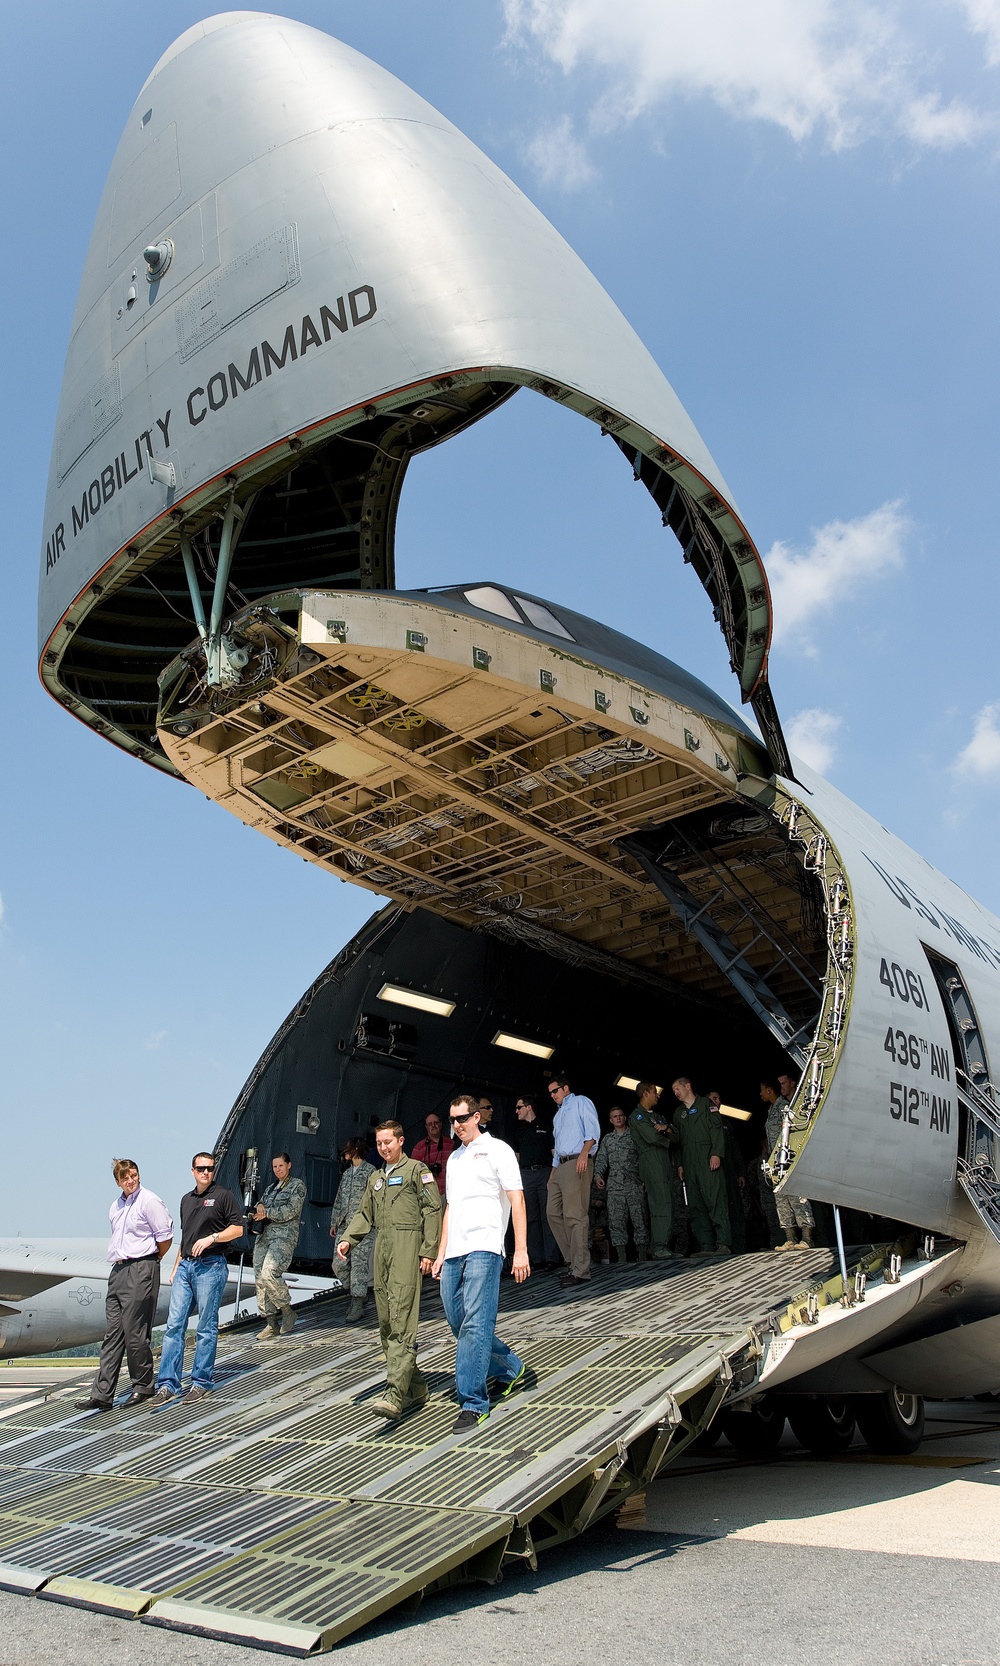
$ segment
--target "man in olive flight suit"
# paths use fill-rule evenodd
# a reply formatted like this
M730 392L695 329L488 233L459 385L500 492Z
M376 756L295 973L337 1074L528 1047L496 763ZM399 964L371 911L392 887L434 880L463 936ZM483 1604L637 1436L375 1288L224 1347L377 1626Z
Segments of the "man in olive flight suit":
M707 1098L695 1095L689 1078L679 1078L672 1083L672 1090L679 1103L672 1126L680 1144L681 1158L678 1173L687 1190L692 1227L701 1252L732 1254L732 1236L727 1203L725 1180L722 1170L724 1151L724 1129L721 1117L714 1112Z
M403 1128L397 1121L380 1123L376 1131L376 1147L386 1166L372 1175L359 1208L336 1247L342 1260L374 1228L376 1232L374 1264L374 1293L387 1369L386 1394L371 1403L372 1409L392 1421L428 1399L427 1383L417 1365L416 1354L422 1274L430 1272L439 1242L443 1209L435 1177L426 1166L406 1157L403 1152Z
M664 1259L670 1256L670 1241L673 1228L673 1172L669 1151L667 1123L656 1109L660 1095L658 1088L652 1083L640 1082L637 1087L638 1104L629 1119L628 1129L637 1151L639 1171L648 1198L653 1259Z

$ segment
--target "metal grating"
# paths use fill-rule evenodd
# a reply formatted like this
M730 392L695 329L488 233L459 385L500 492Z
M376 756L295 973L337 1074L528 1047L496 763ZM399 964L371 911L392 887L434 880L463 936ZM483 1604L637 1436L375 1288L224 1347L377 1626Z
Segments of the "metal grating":
M331 1645L433 1580L441 1577L497 1540L506 1540L512 1522L507 1516L466 1511L400 1508L390 1504L344 1505L327 1515L323 1530L297 1529L237 1562L191 1582L171 1599L155 1603L147 1619L225 1637L262 1639L303 1654Z
M454 1345L435 1300L422 1331L421 1363L433 1391L427 1405L392 1425L369 1409L384 1368L375 1333L326 1328L315 1313L293 1344L258 1345L244 1333L225 1336L220 1345L220 1387L198 1407L81 1418L64 1402L59 1420L32 1430L9 1431L0 1462L0 1584L119 1614L305 1654L325 1647L409 1595L447 1576L467 1577L470 1560L487 1551L494 1572L514 1517L526 1522L591 1476L624 1439L657 1419L673 1385L710 1384L722 1359L746 1350L749 1327L831 1269L829 1254L745 1257L733 1261L665 1262L595 1272L591 1285L566 1293L548 1277L504 1289L500 1331L530 1367L525 1386L476 1429L454 1436Z

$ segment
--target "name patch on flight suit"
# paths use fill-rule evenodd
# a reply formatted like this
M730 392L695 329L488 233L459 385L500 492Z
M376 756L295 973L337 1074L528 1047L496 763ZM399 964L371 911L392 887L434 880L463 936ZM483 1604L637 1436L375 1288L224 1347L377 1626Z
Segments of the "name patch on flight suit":
M386 1184L389 1186L401 1186L403 1183L403 1177L401 1176L389 1178Z

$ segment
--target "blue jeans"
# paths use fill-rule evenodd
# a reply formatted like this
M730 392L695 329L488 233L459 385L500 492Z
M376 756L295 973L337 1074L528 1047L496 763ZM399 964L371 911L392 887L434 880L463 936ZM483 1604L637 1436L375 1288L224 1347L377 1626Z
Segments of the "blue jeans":
M179 1392L182 1380L185 1331L192 1308L197 1306L198 1320L195 1351L191 1374L191 1384L209 1390L213 1387L215 1361L218 1339L218 1313L227 1280L228 1268L225 1256L215 1254L181 1259L174 1276L157 1380L157 1389L168 1388Z
M495 1335L500 1279L503 1261L499 1254L478 1251L444 1261L441 1273L440 1292L448 1322L457 1340L456 1363L456 1389L463 1410L471 1410L481 1415L489 1410L487 1379L492 1378L505 1382L513 1380L522 1369L522 1360Z

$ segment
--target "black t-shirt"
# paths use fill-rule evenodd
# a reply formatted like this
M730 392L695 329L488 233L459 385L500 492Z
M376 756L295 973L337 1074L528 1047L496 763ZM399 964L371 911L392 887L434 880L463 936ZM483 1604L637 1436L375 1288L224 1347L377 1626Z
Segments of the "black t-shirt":
M551 1131L540 1123L537 1118L532 1122L517 1122L514 1144L520 1168L547 1167L551 1166L553 1150L553 1136Z
M195 1243L200 1239L242 1222L242 1212L234 1195L227 1189L214 1182L200 1195L196 1188L182 1196L180 1207L181 1219L181 1255L190 1258ZM212 1246L211 1250L203 1253L225 1253L225 1246Z

